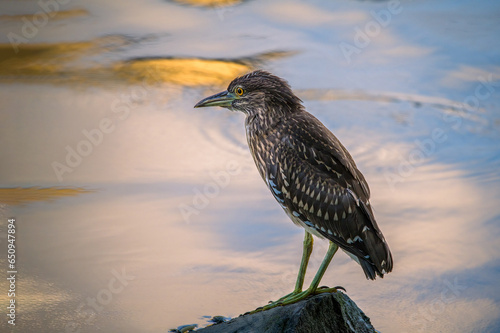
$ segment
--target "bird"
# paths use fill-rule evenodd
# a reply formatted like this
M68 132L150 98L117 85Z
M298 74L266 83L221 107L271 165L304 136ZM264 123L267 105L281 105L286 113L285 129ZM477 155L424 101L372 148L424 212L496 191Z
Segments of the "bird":
M245 114L245 126L248 145L259 173L276 200L293 222L305 229L302 258L294 290L281 298L255 310L260 311L297 302L311 295L324 292L336 292L337 288L318 287L327 268L339 247L359 264L368 280L374 280L392 271L393 259L388 245L376 221L370 201L370 190L367 182L348 151L331 131L314 116L306 110L301 99L295 95L287 81L264 70L257 70L233 79L225 91L203 99L196 104L194 108L217 106ZM304 280L313 245L313 236L330 241L327 252L309 287L303 291Z

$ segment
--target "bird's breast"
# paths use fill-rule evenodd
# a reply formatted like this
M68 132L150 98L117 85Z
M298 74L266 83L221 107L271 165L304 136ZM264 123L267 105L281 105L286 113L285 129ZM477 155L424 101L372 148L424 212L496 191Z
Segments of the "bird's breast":
M276 141L273 136L270 137L262 132L253 130L250 126L247 126L247 139L250 150L255 163L260 174L263 179L269 178L268 171L270 165L276 163L276 156L275 152L276 148Z

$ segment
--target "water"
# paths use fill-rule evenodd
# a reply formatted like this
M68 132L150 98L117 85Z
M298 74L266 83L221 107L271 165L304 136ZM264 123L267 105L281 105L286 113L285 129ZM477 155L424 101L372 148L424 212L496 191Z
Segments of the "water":
M207 324L206 316L234 317L292 291L300 259L303 231L291 223L260 180L247 148L242 115L216 108L193 110L193 105L205 96L223 90L235 76L260 67L287 79L308 108L344 142L370 183L376 216L394 254L394 271L382 280L367 281L359 266L341 252L334 259L321 284L343 286L380 332L496 332L500 330L500 227L500 174L500 60L500 5L486 1L397 2L337 1L223 1L210 6L194 1L73 1L59 5L57 15L38 16L37 31L22 27L41 9L36 1L5 1L0 4L0 101L1 249L1 267L7 272L7 218L17 218L17 332L163 332L183 324ZM328 246L318 239L311 260L307 284ZM0 282L0 304L4 310L9 300L6 281ZM3 315L0 319L1 328L14 331ZM8 41L16 33L17 53Z

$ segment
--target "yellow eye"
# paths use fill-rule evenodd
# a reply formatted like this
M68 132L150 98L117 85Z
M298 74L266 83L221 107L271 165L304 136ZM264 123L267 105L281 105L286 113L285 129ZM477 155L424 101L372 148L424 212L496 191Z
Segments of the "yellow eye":
M241 87L237 87L235 90L235 92L238 96L242 96L244 92L244 91Z

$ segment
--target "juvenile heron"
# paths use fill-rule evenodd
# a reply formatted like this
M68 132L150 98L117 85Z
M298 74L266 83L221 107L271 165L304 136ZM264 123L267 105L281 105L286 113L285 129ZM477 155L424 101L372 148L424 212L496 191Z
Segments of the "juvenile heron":
M286 81L265 71L259 70L234 79L225 91L201 100L194 107L220 106L233 111L242 111L246 116L245 124L248 145L260 174L275 198L293 222L305 229L302 259L294 291L275 302L271 303L258 310L266 310L279 305L291 304L318 292L333 292L336 288L318 289L319 284L329 264L339 247L360 264L367 278L374 280L377 275L381 277L390 272L393 266L392 255L382 233L377 224L369 201L370 191L367 182L347 150L333 134L317 119L305 110L301 100L294 94ZM303 282L313 245L312 235L330 240L329 248L324 259L309 288L303 291Z

